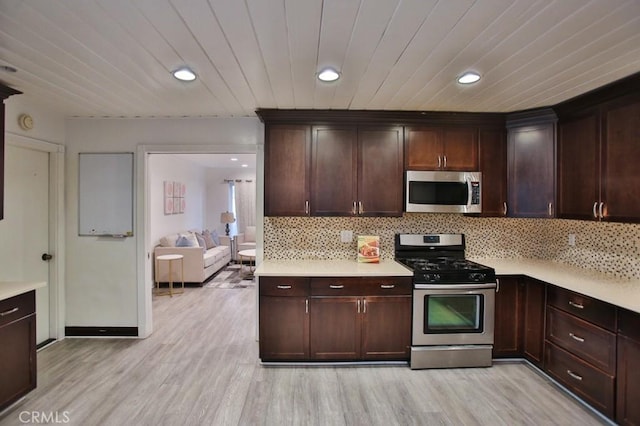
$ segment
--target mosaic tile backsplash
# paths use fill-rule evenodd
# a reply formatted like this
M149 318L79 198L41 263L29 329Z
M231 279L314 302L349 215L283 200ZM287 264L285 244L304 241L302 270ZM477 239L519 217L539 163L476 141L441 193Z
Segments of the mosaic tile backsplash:
M402 218L288 217L264 217L264 258L269 260L304 259L356 259L356 235L380 235L381 258L393 259L395 233L464 233L466 238L466 257L512 258L535 258L551 260L579 267L592 269L621 278L640 279L640 225L554 219L478 218L452 214L406 214ZM351 230L355 235L350 243L340 243L340 230ZM576 246L568 246L568 234L576 234Z

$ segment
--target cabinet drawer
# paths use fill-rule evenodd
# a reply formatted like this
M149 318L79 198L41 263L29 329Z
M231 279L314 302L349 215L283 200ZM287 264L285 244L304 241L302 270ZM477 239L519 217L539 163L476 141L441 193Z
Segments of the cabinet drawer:
M550 375L566 386L589 404L612 419L614 412L614 377L606 374L588 364L579 358L560 348L549 342L545 347L545 367Z
M360 279L355 277L328 277L324 278L311 278L311 296L358 296L367 294Z
M547 321L546 336L548 340L578 356L607 373L615 376L616 358L616 335L608 331L553 307L547 307Z
M0 301L0 326L7 324L19 319L35 313L35 290Z
M550 286L548 293L548 304L556 307L602 327L608 330L616 332L616 310L615 306L609 304L590 297L554 286Z
M261 296L305 296L309 294L309 279L304 277L259 277L259 292Z
M410 277L322 277L322 278L311 278L311 294L314 296L373 296L396 295L412 295L412 281Z

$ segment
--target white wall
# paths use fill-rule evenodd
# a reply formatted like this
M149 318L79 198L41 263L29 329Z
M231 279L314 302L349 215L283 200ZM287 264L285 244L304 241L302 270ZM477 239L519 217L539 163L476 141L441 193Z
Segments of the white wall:
M149 158L148 167L150 232L149 239L152 246L157 245L162 237L169 234L193 229L203 230L207 192L206 187L206 168L195 163L170 154L150 154ZM185 198L186 204L185 213L164 215L164 197L163 190L164 181L177 181L186 185L186 194Z
M160 153L164 146L174 150L179 145L190 146L192 153L195 146L209 147L213 145L226 146L256 146L263 141L263 126L257 118L187 118L183 119L67 119L67 170L66 174L67 216L67 326L118 326L133 327L138 324L138 299L140 295L137 291L138 239L142 238L143 230L134 229L134 237L116 240L96 237L78 237L77 232L78 225L77 208L77 160L79 152L137 152L138 145L157 146ZM136 198L142 196L136 190ZM143 186L138 182L137 190Z
M61 145L65 145L65 121L64 116L51 110L24 94L10 96L5 102L5 132L12 134L22 136ZM33 130L22 130L18 124L18 117L22 114L28 114L32 116L34 124Z

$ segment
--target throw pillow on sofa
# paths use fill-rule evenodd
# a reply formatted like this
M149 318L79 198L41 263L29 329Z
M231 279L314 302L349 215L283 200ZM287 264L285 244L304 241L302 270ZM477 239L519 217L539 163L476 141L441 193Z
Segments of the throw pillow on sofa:
M210 231L206 230L204 230L202 234L204 239L205 245L205 247L208 251L208 249L216 247L215 241L214 241Z
M176 241L176 247L198 247L198 242L194 234L190 233L186 233L188 234L180 234L180 235Z
M206 243L202 234L197 232L194 232L194 234L197 240L199 246L206 249Z

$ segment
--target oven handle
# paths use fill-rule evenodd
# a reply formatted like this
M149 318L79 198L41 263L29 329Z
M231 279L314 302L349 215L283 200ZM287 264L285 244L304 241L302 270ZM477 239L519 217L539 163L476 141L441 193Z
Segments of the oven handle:
M431 289L436 290L451 290L462 289L466 290L471 289L489 289L497 287L496 283L475 283L473 284L414 284L414 289L427 290Z

